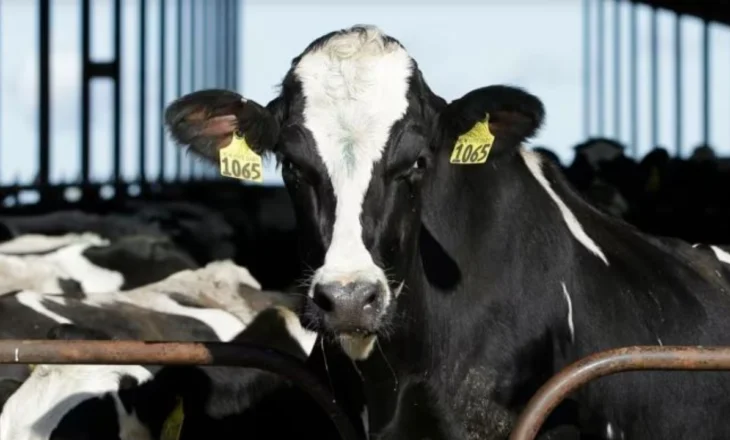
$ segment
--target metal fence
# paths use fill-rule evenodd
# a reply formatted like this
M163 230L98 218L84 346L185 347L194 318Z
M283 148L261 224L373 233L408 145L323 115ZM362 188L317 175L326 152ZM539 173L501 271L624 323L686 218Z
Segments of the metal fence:
M583 118L585 136L613 137L629 145L634 156L656 146L661 146L678 155L687 155L694 146L703 145L715 146L716 138L730 136L730 131L725 123L713 127L714 109L730 98L716 92L717 85L722 84L724 90L730 81L730 76L722 77L718 66L725 61L724 51L721 60L713 50L713 42L730 41L730 27L720 24L627 0L583 0L583 7ZM687 125L697 127L690 134Z
M80 340L68 341L46 340L0 340L0 364L81 364L233 366L254 368L282 375L308 394L330 418L343 440L353 440L359 437L344 411L320 381L296 358L273 349L249 344L217 343L119 341L96 341ZM587 383L612 374L633 371L730 371L730 347L658 346L632 346L598 352L581 359L566 367L547 381L529 401L510 434L510 440L534 440L548 416L568 395Z
M10 181L4 175L0 193L6 207L15 204L22 193L33 193L34 202L69 193L60 191L58 187L75 187L83 195L107 191L106 198L118 191L132 192L151 182L175 182L218 178L210 169L202 167L179 149L170 146L162 122L164 107L174 98L190 91L206 87L236 88L239 74L239 40L240 4L238 0L38 0L34 11L37 15L37 143L37 162L32 178ZM80 83L78 100L80 104L78 145L71 145L70 153L59 153L58 141L52 134L52 86L59 73L52 63L54 51L54 26L66 26L52 19L55 9L71 7L80 16ZM110 59L100 60L93 56L92 47L103 31L111 34L112 47ZM67 180L52 177L51 169L54 161L74 161L75 175ZM100 139L92 134L96 118L111 116L109 139ZM101 85L111 85L111 101L101 109L95 96ZM98 172L93 166L94 155L106 156L111 150L109 172ZM136 164L122 159L129 151L129 144L123 147L122 136L131 137L136 151ZM124 110L126 90L132 84L137 96L130 110ZM0 164L8 161L16 146L0 144ZM20 35L12 35L0 28L0 38L24 38ZM8 10L13 4L0 0L0 9ZM136 71L130 75L129 67L132 63ZM14 127L0 127L0 130L14 130Z

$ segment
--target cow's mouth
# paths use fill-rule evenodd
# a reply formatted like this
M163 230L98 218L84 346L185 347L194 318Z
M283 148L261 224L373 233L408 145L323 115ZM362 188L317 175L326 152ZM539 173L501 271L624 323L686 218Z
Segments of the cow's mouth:
M341 347L348 357L354 360L365 360L370 356L377 341L375 333L361 334L355 334L341 333L338 337Z

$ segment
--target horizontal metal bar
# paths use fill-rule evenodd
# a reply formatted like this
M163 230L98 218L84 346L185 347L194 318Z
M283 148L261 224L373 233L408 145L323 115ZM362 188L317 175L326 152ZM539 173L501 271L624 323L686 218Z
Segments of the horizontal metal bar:
M342 439L349 440L358 438L354 429L349 420L328 391L300 360L288 354L269 348L252 344L226 343L198 343L123 341L51 340L1 340L0 345L0 364L56 364L183 365L234 366L260 369L279 374L290 380L313 398L332 420Z
M546 418L568 395L589 381L605 376L621 372L649 370L721 371L730 369L730 347L672 346L634 346L599 352L584 358L566 367L545 383L531 399L518 420L510 436L510 440L534 440Z

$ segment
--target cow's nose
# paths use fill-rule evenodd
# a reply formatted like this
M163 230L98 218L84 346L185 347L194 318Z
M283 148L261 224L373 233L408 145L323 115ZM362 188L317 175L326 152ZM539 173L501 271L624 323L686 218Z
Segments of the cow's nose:
M313 297L314 303L324 312L328 325L333 331L346 333L355 332L368 332L373 330L385 293L383 285L379 283L357 281L344 284L338 282L324 283L319 283L314 286Z

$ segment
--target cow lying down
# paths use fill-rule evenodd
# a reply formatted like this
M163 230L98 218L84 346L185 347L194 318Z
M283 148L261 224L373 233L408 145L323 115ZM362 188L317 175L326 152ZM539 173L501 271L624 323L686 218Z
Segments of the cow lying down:
M46 337L48 329L57 324L80 324L109 331L116 338L139 340L195 340L210 341L229 340L241 331L257 312L279 301L282 295L274 292L261 292L259 284L246 269L229 261L217 261L196 270L181 271L159 282L124 292L85 294L43 294L27 290L8 292L0 297L0 339L42 339ZM28 375L27 367L20 365L0 365L0 377L24 380Z
M288 438L305 433L319 439L338 438L328 418L308 396L286 381L273 374L256 370L226 367L163 367L64 365L40 365L6 402L0 416L0 440L162 440L161 433L166 423L182 422L180 435L173 440L195 439ZM237 342L251 342L268 345L306 360L314 345L317 335L302 328L297 317L285 307L275 306L259 313L246 328L232 339ZM110 339L117 336L113 329L106 330L63 323L51 329L49 337L60 339ZM12 387L13 381L0 381L0 393L4 387Z
M90 233L49 236L33 234L23 235L0 244L0 294L17 290L32 290L47 293L98 293L132 289L159 281L179 271L195 269L199 266L189 255L164 236L136 235L124 236L113 242Z

